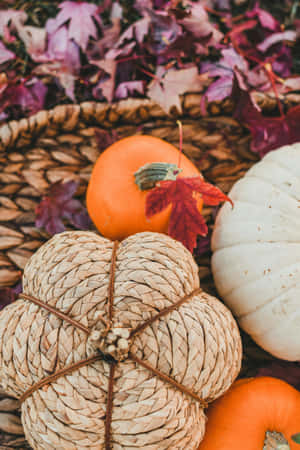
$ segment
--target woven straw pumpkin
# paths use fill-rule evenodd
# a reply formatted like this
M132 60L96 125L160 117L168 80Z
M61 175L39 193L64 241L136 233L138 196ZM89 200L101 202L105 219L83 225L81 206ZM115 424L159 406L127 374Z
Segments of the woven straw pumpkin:
M28 441L34 449L122 449L195 449L202 439L205 427L204 405L227 390L239 372L241 360L241 343L237 326L229 310L215 298L203 293L199 287L198 269L190 253L178 242L165 235L150 232L136 234L119 243L112 242L91 232L76 231L58 234L42 246L31 258L25 268L23 280L24 291L19 300L5 308L0 315L0 377L2 385L8 393L20 399L22 404L22 420Z

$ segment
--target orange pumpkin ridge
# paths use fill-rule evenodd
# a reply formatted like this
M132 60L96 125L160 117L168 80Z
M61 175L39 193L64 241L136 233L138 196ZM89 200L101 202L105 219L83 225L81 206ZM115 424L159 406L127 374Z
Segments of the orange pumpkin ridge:
M106 149L99 157L94 166L87 191L87 208L90 216L100 233L111 239L122 239L132 234L143 231L150 231L167 233L169 218L171 210L171 205L165 210L157 214L150 219L145 218L145 201L148 191L141 191L135 183L134 173L141 167L148 163L162 162L178 164L180 152L177 148L163 140L155 137L144 135L136 135L119 140ZM180 165L182 171L178 177L200 176L200 172L186 156L182 154ZM198 207L202 207L201 201Z
M205 436L198 449L203 450L263 450L267 430L281 433L288 442L291 450L299 450L300 446L290 439L292 435L300 432L300 393L284 381L270 377L260 377L236 381L226 394L211 404L207 411L207 424Z

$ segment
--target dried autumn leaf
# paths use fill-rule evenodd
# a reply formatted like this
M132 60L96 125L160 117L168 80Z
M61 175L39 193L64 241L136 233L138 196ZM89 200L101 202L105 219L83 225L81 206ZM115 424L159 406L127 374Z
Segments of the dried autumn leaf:
M65 227L63 219L67 219L72 225L79 229L89 229L91 221L85 209L82 205L79 200L73 198L74 195L78 187L78 182L70 181L66 183L56 182L50 188L48 195L44 196L41 202L36 209L36 221L35 223L38 228L45 228L48 233L52 235L61 232L65 231Z
M14 40L10 33L10 31L14 30L26 22L27 18L27 14L23 11L17 11L13 9L3 10L5 9L1 10L0 11L0 35L2 36L9 37L8 41L13 42Z
M44 54L46 46L46 42L47 36L46 29L37 27L30 26L26 26L19 24L17 29L19 37L23 42L26 48L27 52L34 61L40 61Z
M223 201L232 201L216 187L210 184L205 182L201 176L196 177L184 177L173 180L167 180L157 183L156 187L147 194L146 201L146 217L150 218L154 215L164 210L170 205L172 205L168 229L168 234L175 239L181 242L192 252L196 245L196 241L197 235L206 236L208 229L203 217L198 208L197 203L199 196L202 198L203 202L209 205L216 205Z
M51 34L48 35L48 46L47 51L43 54L39 55L39 61L43 63L36 67L33 72L38 75L50 75L56 78L65 90L66 95L70 97L74 102L75 100L74 90L76 79L79 75L80 67L80 55L79 48L76 43L69 39L67 28L63 26Z
M103 75L104 75L93 89L93 96L96 98L102 99L104 96L109 103L113 100L115 89L115 77L117 66L117 62L113 59L105 59L98 61L90 61L104 71Z
M188 12L186 17L179 22L197 38L200 38L205 36L209 37L209 41L208 45L212 46L216 45L220 42L223 37L223 33L221 33L215 25L211 22L203 4L196 2L186 1L185 7Z
M159 55L164 53L168 47L170 45L175 42L177 38L181 35L182 31L174 16L170 14L166 11L154 11L151 9L147 10L147 11L151 19L151 23L150 27L151 31L150 38L148 44L148 48L150 52L155 55Z
M211 232L207 232L209 233L205 236L199 236L197 240L197 244L194 250L194 254L195 258L199 258L206 253L210 251L211 245Z
M23 112L29 115L33 114L43 109L46 95L48 90L46 86L39 80L35 76L33 78L27 81L23 79L17 84L11 83L3 85L0 89L0 111L3 112L5 108L9 105L19 106Z
M118 140L120 139L120 138L116 130L113 129L107 130L99 128L95 128L94 130L95 134L95 137L99 151L102 152L108 147Z
M203 81L201 77L198 73L197 67L195 66L179 70L170 69L166 71L163 67L159 66L156 75L156 77L149 85L147 93L150 98L162 106L162 107L167 113L173 105L176 107L180 113L181 111L180 95L186 92L193 92L201 90L203 86Z
M15 54L6 48L4 44L0 40L0 64L1 64L7 61L15 58Z
M22 282L19 282L16 286L12 288L10 287L1 288L0 291L0 310L1 310L6 306L15 301L19 293L22 292Z
M292 30L288 30L283 32L274 33L270 35L261 42L257 47L261 52L265 52L266 51L273 45L279 42L288 41L293 42L297 39L297 35L296 31Z
M264 367L259 368L258 372L257 372L256 376L270 376L278 378L283 380L295 387L296 389L300 390L300 362L291 362L280 360L275 360L270 363Z
M98 40L94 40L90 43L86 52L86 56L91 64L95 61L103 59L106 52L113 48L116 44L120 35L121 26L119 18L114 18L116 19L112 19L112 24L106 26L103 30L103 37Z
M0 310L4 308L6 306L11 303L15 300L15 295L12 290L11 288L7 287L5 288L1 288L0 291Z
M300 105L290 108L287 112L278 117L267 117L263 115L253 102L250 95L247 91L240 89L235 79L232 96L236 105L234 115L236 119L248 127L252 135L251 146L252 151L257 153L262 157L270 151L285 145L291 144L300 141L300 129L299 125L300 117Z
M144 85L143 81L139 80L135 81L129 81L120 83L117 88L115 92L115 95L117 99L125 98L135 93L143 94L144 90Z
M99 15L97 6L87 2L65 1L58 6L61 10L55 19L49 19L47 23L48 32L52 33L60 28L64 24L69 21L68 32L69 38L74 40L81 48L84 52L86 50L88 43L90 37L97 38L97 29L94 20L101 24L101 20Z
M257 1L256 1L253 9L245 14L247 18L257 18L259 21L262 27L272 31L280 31L280 24L269 12L264 9L260 8L259 3L261 2Z
M242 79L239 75L238 69L244 74L248 73L248 62L232 48L228 48L221 51L222 58L216 63L203 63L201 67L201 72L206 74L210 77L218 77L218 79L212 83L210 85L201 99L201 108L203 113L206 113L206 101L209 103L213 101L219 101L229 96L232 90L234 75L239 76L239 82L241 83Z

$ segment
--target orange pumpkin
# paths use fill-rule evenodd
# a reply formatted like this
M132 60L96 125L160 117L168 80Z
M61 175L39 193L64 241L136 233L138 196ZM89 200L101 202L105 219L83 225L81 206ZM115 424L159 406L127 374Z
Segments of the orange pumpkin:
M144 231L167 232L169 218L171 210L171 205L165 210L149 219L145 218L145 199L148 191L143 191L136 185L134 175L136 171L147 163L162 162L178 164L180 153L177 148L163 140L155 137L144 135L137 135L122 139L114 143L101 154L95 164L87 190L87 209L92 220L102 235L111 239L122 239L132 234ZM183 171L178 175L187 177L199 175L199 171L185 156L181 155L180 167ZM198 209L202 207L201 199L198 203Z
M300 446L290 439L292 435L300 432L300 393L284 381L270 377L247 378L235 382L226 394L211 404L207 412L208 419L205 436L197 450L261 450L266 449L299 450ZM284 438L289 443L285 445L279 441ZM272 432L282 433L276 435Z

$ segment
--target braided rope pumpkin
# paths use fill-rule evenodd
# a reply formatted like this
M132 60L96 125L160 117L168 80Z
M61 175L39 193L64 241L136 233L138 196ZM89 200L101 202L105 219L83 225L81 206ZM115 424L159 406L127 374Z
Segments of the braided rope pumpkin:
M239 372L241 360L241 343L237 326L228 309L215 298L203 293L199 287L198 270L192 256L181 244L162 234L148 232L131 236L118 244L90 232L77 231L58 234L40 248L31 258L24 269L24 292L16 302L6 307L0 314L0 377L2 385L9 394L22 400L22 420L28 441L34 449L135 449L195 449L202 439L205 427L204 405L222 394L228 389Z

